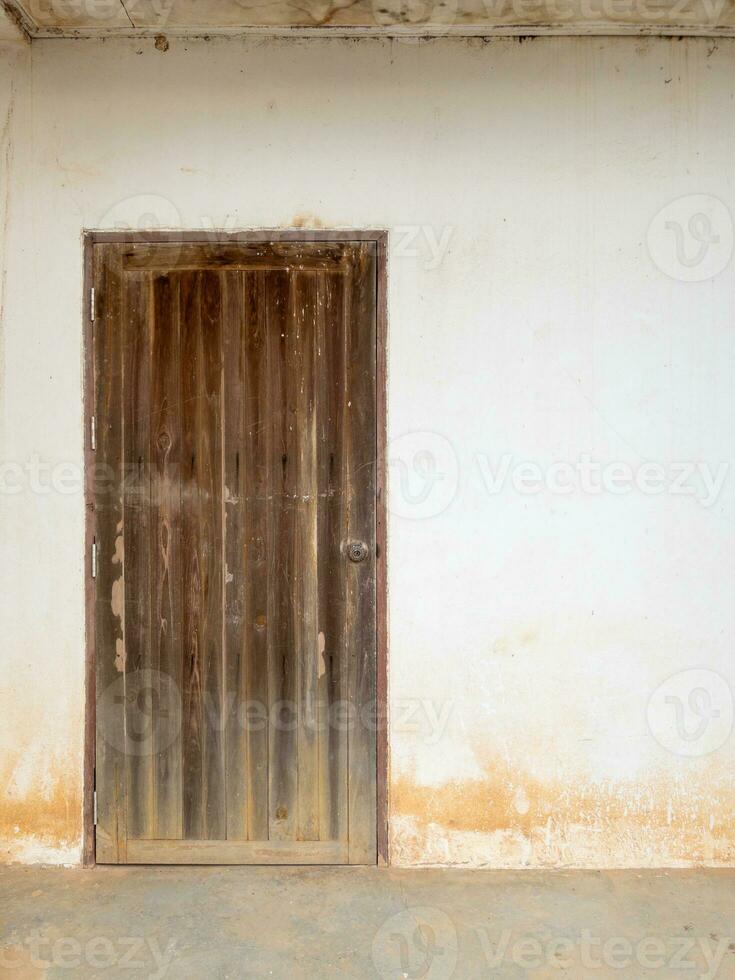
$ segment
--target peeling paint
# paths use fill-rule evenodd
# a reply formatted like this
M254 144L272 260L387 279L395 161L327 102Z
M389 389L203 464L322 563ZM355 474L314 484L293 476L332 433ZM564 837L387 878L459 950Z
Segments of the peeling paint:
M115 551L112 558L112 563L116 565L118 564L122 566L124 558L124 537L122 520L118 524L116 529L117 533L115 541Z
M111 608L114 616L122 621L123 605L124 599L123 580L122 576L113 582L111 597Z
M124 610L124 578L123 574L124 546L123 524L121 520L117 526L117 535L115 541L115 552L112 558L112 564L120 566L121 572L119 577L113 581L111 589L111 608L113 615L118 621L120 630L124 632L123 622ZM115 640L115 656L114 665L118 673L124 673L126 662L126 650L123 636L121 635Z
M125 673L126 655L124 642L122 638L117 638L115 646L115 668L120 673Z

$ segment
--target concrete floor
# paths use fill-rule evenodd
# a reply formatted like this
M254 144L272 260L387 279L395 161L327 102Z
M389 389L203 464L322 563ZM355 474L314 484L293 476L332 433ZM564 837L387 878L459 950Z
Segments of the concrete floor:
M209 978L248 977L305 978L416 978L446 980L451 977L554 978L735 978L735 871L605 872L504 872L423 870L218 868L61 870L13 867L0 870L0 977L132 977Z

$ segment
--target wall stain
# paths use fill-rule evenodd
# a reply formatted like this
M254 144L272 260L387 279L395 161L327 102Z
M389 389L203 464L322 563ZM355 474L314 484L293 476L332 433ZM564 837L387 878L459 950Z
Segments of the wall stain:
M294 215L289 226L298 229L310 228L315 229L323 229L325 226L321 220L314 214L309 212L303 212Z
M735 789L729 776L714 769L680 781L664 774L643 783L561 779L555 784L515 770L503 760L495 760L480 778L451 781L439 786L419 786L410 774L394 776L391 788L391 854L395 864L473 864L497 867L630 867L724 865L735 862Z
M23 795L13 791L12 781L14 767L7 767L0 781L0 863L13 859L14 846L17 842L30 840L51 848L69 848L78 845L81 836L82 822L82 805L80 781L77 774L65 769L52 774L50 787L36 783Z

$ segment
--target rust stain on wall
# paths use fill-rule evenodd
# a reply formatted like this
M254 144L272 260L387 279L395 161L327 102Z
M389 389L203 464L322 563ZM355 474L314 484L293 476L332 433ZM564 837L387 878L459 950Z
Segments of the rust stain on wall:
M325 227L323 223L315 214L308 212L304 212L295 214L292 219L290 227L298 229L312 228L313 229L321 229Z
M68 792L58 786L49 797L37 795L20 800L0 798L0 839L11 841L18 836L34 838L54 846L61 846L72 843L79 838L80 828L81 798L74 791Z
M52 848L65 848L73 846L79 841L81 834L81 790L78 777L69 771L53 776L50 786L43 787L36 784L23 796L14 791L12 780L13 767L4 773L0 785L0 862L13 858L14 843L31 840Z
M418 785L408 774L394 778L391 790L392 857L396 864L453 864L474 863L487 866L590 866L601 867L716 864L731 864L735 859L735 789L727 775L714 771L679 780L663 775L644 784L573 781L545 782L513 769L500 760L487 767L484 777L451 782L435 787Z

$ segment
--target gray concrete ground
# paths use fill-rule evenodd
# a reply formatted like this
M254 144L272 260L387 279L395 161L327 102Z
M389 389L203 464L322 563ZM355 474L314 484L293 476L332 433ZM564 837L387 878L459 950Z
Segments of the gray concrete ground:
M216 868L59 870L14 867L0 870L0 977L205 978L248 977L305 978L408 978L426 980L482 977L539 978L735 978L735 871L583 872L494 872L458 870Z

